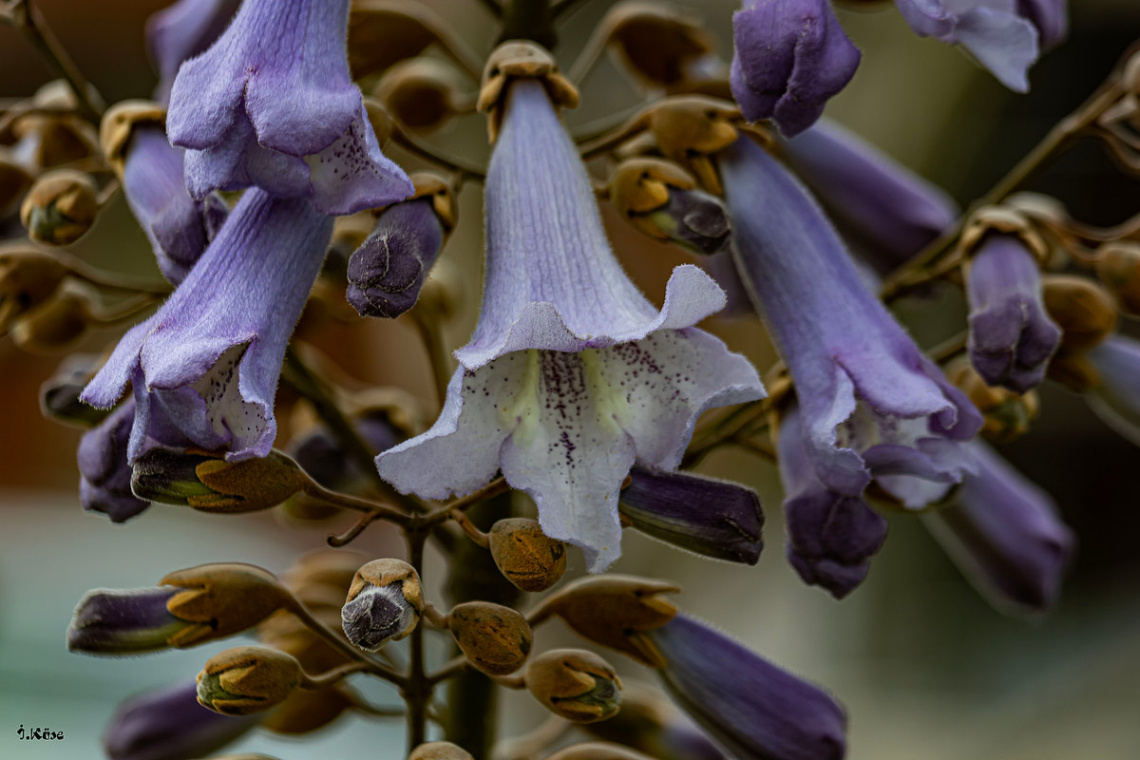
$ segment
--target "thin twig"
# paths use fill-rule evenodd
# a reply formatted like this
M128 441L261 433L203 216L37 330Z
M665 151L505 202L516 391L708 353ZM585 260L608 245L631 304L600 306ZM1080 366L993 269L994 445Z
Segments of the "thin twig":
M422 517L422 524L432 526L452 519L452 511L462 511L479 502L496 496L510 490L510 486L502 476L483 487L472 493L454 500Z

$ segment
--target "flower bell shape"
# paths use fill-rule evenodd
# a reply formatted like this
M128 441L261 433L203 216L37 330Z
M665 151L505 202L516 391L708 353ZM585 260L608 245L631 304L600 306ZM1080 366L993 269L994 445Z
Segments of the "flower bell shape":
M1059 518L1051 498L987 446L979 443L972 446L979 472L964 481L952 504L921 516L927 527L967 578L996 608L1034 613L1044 612L1056 602L1062 577L1076 544L1074 534Z
M748 121L772 118L785 136L791 137L810 127L821 115L827 101L845 87L852 78L860 62L861 54L843 31L831 8L829 0L745 0L744 7L733 16L735 50L731 68L731 90Z
M846 751L846 717L841 706L827 693L768 662L730 638L682 613L648 635L666 662L660 674L669 693L685 711L734 757L770 760L842 760Z
M961 46L1004 85L1013 91L1025 93L1029 90L1028 69L1038 59L1040 34L1032 21L1019 15L1019 6L1035 6L1034 1L1012 0L896 0L897 8L917 35L933 37L947 44Z
M926 358L876 297L866 288L833 228L808 192L772 157L750 140L741 139L721 155L720 165L735 232L738 266L794 380L802 422L802 440L818 480L827 490L858 497L874 477L885 492L907 507L922 507L941 497L969 470L969 458L959 443L976 435L983 419L965 396Z
M859 245L860 251L879 271L888 271L907 261L953 225L960 214L957 205L944 191L902 166L855 135L833 122L822 120L792 139L782 143L781 148L791 166L822 203L847 236Z
M595 198L583 165L541 82L520 78L509 85L501 128L488 171L485 194L487 259L482 310L472 340L455 354L461 365L451 380L443 412L431 430L378 456L379 473L400 490L431 498L468 493L488 482L499 469L511 485L534 496L544 534L583 547L591 570L602 570L620 555L619 490L633 463L675 470L690 438L696 418L707 408L758 399L765 394L755 370L743 357L728 352L721 341L691 326L725 306L724 292L694 265L675 268L660 312L649 303L622 271L606 240Z
M824 487L817 476L804 444L801 413L794 403L783 415L780 425L778 463L786 497L784 504L788 536L786 551L789 561L806 583L823 587L836 598L843 598L863 581L869 570L870 558L883 546L887 533L887 521L872 509L861 496L840 493Z
M966 276L966 290L970 306L968 347L971 363L987 384L1005 387L1019 393L1028 392L1043 380L1050 359L1061 342L1061 330L1049 317L1044 306L1039 265L1033 254L1017 235L989 234L970 258Z
M132 469L127 460L127 450L135 415L135 400L129 397L99 425L85 433L80 442L77 455L80 474L80 500L84 510L106 514L114 523L121 523L145 511L151 504L147 501L136 497L131 490Z
M146 40L149 55L161 78L154 93L154 98L165 104L169 99L170 91L179 68L183 62L206 51L228 26L242 0L180 0L151 15L146 22Z
M1136 445L1140 447L1140 341L1120 335L1115 334L1087 352L1086 358L1095 371L1097 379L1086 395L1086 399L1095 413L1118 433Z
M323 214L345 215L403 200L414 191L404 171L384 156L365 111L362 96L349 74L346 47L348 0L245 0L228 28L205 53L182 64L171 91L167 127L172 145L187 148L185 174L190 194L200 199L213 189L234 190L255 185L277 197L309 198Z
M220 232L183 283L153 316L128 331L80 398L97 407L109 407L117 401L129 381L132 385L137 406L127 456L132 463L145 451L159 444L223 451L227 462L269 455L276 431L272 405L286 345L318 273L331 235L333 219L317 212L306 199L276 199L255 188L244 194Z

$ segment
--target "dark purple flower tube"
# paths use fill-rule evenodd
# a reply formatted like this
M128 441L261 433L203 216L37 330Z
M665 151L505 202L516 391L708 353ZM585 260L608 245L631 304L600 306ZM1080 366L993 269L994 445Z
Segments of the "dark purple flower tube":
M991 234L981 244L969 262L966 278L966 290L970 306L968 347L971 363L987 384L1005 387L1019 393L1027 392L1042 381L1050 359L1060 343L1061 330L1049 317L1044 307L1039 266L1033 255L1019 238L1013 235Z
M390 204L413 195L413 187L405 172L384 156L364 109L362 95L350 77L346 48L348 0L245 0L228 28L206 52L182 64L171 90L167 127L172 145L187 148L185 175L190 195L200 199L213 189L232 190L256 186L277 197L310 199L322 213L342 215Z
M331 234L332 218L319 213L306 201L277 199L255 189L246 192L213 242L186 279L155 314L126 333L107 362L86 389L81 399L99 408L115 405L129 381L133 388L137 408L127 454L132 463L149 448L185 442L208 451L225 451L228 462L268 455L276 434L273 402L285 348L320 268Z
M667 663L659 672L666 687L678 704L734 757L770 760L840 760L846 753L846 718L842 708L829 694L775 666L728 637L686 615L679 614L667 624L648 633Z
M259 723L260 716L233 717L222 715L200 705L197 700L197 685L191 682L143 693L121 704L105 730L102 741L109 760L192 760L210 755L235 741Z
M978 443L972 446L980 472L964 481L953 504L923 514L924 523L970 582L997 608L1043 613L1054 604L1059 593L1061 580L1076 543L1074 535L1059 518L1051 498L985 445Z
M1140 447L1140 341L1116 333L1087 352L1087 358L1095 370L1099 380L1086 395L1086 399L1095 413L1118 433Z
M227 27L242 0L179 0L149 16L146 23L146 37L148 53L160 76L160 80L153 95L154 99L164 104L168 102L171 88L180 65L186 60L205 52Z
M791 137L810 127L821 115L827 101L845 87L852 78L862 55L847 37L835 17L828 0L745 0L743 9L735 13L733 19L735 49L731 70L732 93L748 121L772 118L784 135Z
M361 316L395 318L413 307L425 280L443 246L445 235L443 224L433 209L431 197L422 197L396 204L386 209L377 220L371 233L349 259L347 274L348 280L347 299Z
M823 120L782 145L784 153L792 167L824 205L831 216L878 270L886 272L907 261L954 224L958 216L958 206L944 191L902 166L855 135L832 122Z
M971 467L961 444L979 431L983 419L966 397L929 361L864 283L838 236L810 194L768 152L744 138L722 154L720 164L733 223L738 266L794 380L802 422L802 441L817 478L827 490L857 498L872 480L906 507L919 508L941 498Z
M115 590L101 589L89 591L78 604L67 632L68 650L94 654L135 654L169 648L168 639L191 624L171 614L167 608L167 601L184 589L169 586L129 590Z
M763 515L758 495L752 489L733 483L681 472L671 472L636 466L630 470L632 481L620 494L619 511L638 530L668 543L704 556L752 565L757 562L763 546L762 537Z
M135 403L134 398L128 398L99 425L84 434L80 442L77 456L80 473L80 499L84 510L106 514L114 523L121 523L143 512L150 506L149 502L135 497L131 490L132 469L127 460L127 449L134 421Z
M788 536L786 551L789 561L806 583L823 587L838 599L845 597L864 580L869 571L870 559L881 547L886 539L888 524L884 518L869 507L862 497L842 494L828 489L820 483L803 443L802 427L799 410L793 404L781 419L778 452L779 469L786 495L784 506Z

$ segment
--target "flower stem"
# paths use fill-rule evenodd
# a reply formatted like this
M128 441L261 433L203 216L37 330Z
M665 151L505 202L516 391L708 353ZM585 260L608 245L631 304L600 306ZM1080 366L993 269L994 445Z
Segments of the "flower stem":
M413 630L410 637L410 666L408 676L402 688L402 692L407 706L408 736L408 754L426 740L427 707L432 695L432 684L426 676L424 653L424 626L418 624ZM405 530L409 557L409 562L419 575L422 583L424 551L425 543L430 530L422 525Z

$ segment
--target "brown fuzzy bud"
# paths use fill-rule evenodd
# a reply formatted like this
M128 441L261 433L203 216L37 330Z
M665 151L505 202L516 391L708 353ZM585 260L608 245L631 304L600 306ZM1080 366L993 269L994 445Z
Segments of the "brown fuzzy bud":
M419 576L412 566L400 560L387 558L372 561L360 567L355 574L342 610L342 624L345 634L353 644L366 651L377 651L389 641L399 640L409 635L419 622L424 606Z
M710 157L733 143L738 138L742 124L739 111L728 103L714 98L693 95L668 98L648 111L641 120L641 125L650 130L662 154L694 175L707 190L716 195L722 194L720 178Z
M99 140L105 158L117 175L121 178L123 173L127 147L135 126L139 124L149 124L165 127L165 109L157 103L143 100L127 100L114 105L103 116L100 127Z
M478 112L489 113L488 126L490 142L495 143L502 118L502 105L510 80L518 78L531 78L540 80L555 107L576 108L579 102L579 91L560 71L551 53L535 42L518 40L501 43L489 56L485 65L482 84L476 105Z
M535 622L551 615L558 615L578 634L595 643L621 652L651 667L663 668L664 664L656 648L640 633L658 628L671 620L678 611L677 607L659 595L679 592L680 588L674 584L658 580L618 575L585 576L546 598L530 619Z
M1096 270L1101 282L1116 298L1123 311L1133 315L1140 315L1140 244L1129 242L1117 242L1104 245L1098 251Z
M215 492L215 496L199 497L189 505L200 511L219 513L244 513L272 508L299 492L309 480L292 459L272 451L268 457L250 459L232 463L221 460L208 460L196 466L195 473L203 485Z
M257 566L239 563L210 563L168 574L158 584L187 589L172 597L167 604L168 611L180 619L197 623L195 627L186 628L170 638L169 645L184 648L234 635L260 623L274 612L294 606L296 601L273 574Z
M85 333L92 319L88 300L84 294L64 287L58 290L46 301L16 319L11 329L11 336L15 344L27 352L46 355L55 355L69 350Z
M460 747L450 742L440 741L419 744L408 757L408 760L473 760L473 756Z
M420 198L431 198L433 211L438 218L446 233L450 233L456 225L458 209L450 184L442 176L429 172L418 172L410 175L415 191L413 195L409 200Z
M246 646L227 650L211 658L197 677L197 697L200 704L219 713L232 716L249 715L267 710L284 702L302 682L304 675L299 662L290 655L268 647Z
M603 658L589 651L573 649L555 649L536 657L528 664L525 675L526 686L533 696L549 710L560 717L579 723L589 723L605 719L615 714L619 709L621 683L615 671Z
M1002 387L988 386L967 359L963 358L951 364L946 370L947 378L967 395L970 400L984 416L984 425L979 434L988 440L1000 443L1009 442L1028 432L1031 422L1037 417L1039 410L1039 400L1034 390L1021 395Z
M92 178L83 172L65 169L59 169L42 175L33 185L21 205L20 218L31 239L47 245L64 246L75 242L87 232L94 223L99 210L98 191Z
M652 760L649 756L617 743L596 741L577 744L565 748L550 756L545 760Z
M559 581L566 569L566 551L564 542L545 536L536 520L524 518L509 518L497 521L492 527L488 535L490 552L496 565L505 578L521 590L531 592L542 592Z
M533 645L533 635L530 627L523 616L511 608L488 602L474 601L458 605L451 610L448 617L450 631L460 649L475 668L490 675L508 675L518 670L525 662Z
M1060 352L1084 351L1098 344L1114 331L1117 323L1117 310L1112 298L1106 290L1092 280L1072 275L1044 275L1042 279L1044 304L1049 315L1063 331Z
M458 70L449 62L435 58L416 58L396 64L386 72L373 91L373 95L397 121L413 131L428 133L441 128L455 115L473 110L471 98L463 94L464 80Z
M17 117L12 121L9 141L19 144L18 153L27 157L27 168L36 170L54 167L79 161L95 155L98 150L96 133L92 125L75 116L64 114L52 114L39 111Z
M1047 374L1050 379L1063 385L1076 393L1084 393L1101 384L1102 380L1099 373L1082 352L1066 352L1054 356L1050 363Z
M629 71L633 73L644 86L674 88L685 83L691 63L710 53L715 47L713 37L691 17L657 3L627 2L615 6L604 18L597 33L607 38L610 48Z
M278 734L289 735L300 735L312 732L329 724L353 706L353 702L346 696L339 684L311 691L296 690L259 725Z
M31 248L10 248L0 252L0 334L6 334L16 318L41 304L54 294L68 272L66 267L49 255Z
M428 46L439 41L445 49L468 55L466 45L449 31L449 25L435 12L421 4L412 4L397 0L355 0L351 7L348 29L348 47L350 68L354 79L358 80L383 71L400 61L417 56Z

